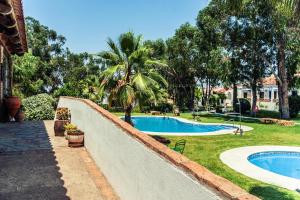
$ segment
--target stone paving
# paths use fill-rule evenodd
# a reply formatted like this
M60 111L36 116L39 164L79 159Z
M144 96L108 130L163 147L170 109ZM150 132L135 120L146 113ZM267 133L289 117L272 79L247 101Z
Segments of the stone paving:
M15 123L5 123L0 124L0 154L12 152L28 151L33 150L51 150L52 148L50 143L48 134L47 133L43 121L37 122Z
M70 199L75 200L89 200L118 199L107 181L84 148L71 148L67 147L67 141L62 137L55 137L53 131L53 121L38 121L34 122L12 123L0 124L0 200L66 200Z

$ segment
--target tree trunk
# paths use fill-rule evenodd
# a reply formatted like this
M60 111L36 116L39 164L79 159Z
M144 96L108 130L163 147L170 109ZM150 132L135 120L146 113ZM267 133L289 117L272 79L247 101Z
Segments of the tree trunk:
M278 90L280 90L281 96L279 103L281 107L281 117L284 119L289 119L290 117L289 110L288 91L287 68L286 70L285 63L285 42L283 37L280 37L278 43L278 75L281 82L278 86Z
M237 102L238 104L237 91L237 87L236 83L233 83L233 96L232 105L235 111L235 112L239 112L235 110L236 106Z
M188 106L190 110L190 111L194 110L194 106L195 92L195 86L190 86L189 102L189 106Z
M252 104L251 115L254 116L257 110L256 111L257 103L257 86L256 84L252 84Z
M131 125L134 126L134 125L131 119L132 105L129 105L125 110L125 122L126 122Z

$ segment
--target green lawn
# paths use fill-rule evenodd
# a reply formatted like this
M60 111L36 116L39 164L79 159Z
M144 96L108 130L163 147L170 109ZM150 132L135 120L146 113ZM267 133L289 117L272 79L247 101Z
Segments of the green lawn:
M226 150L238 147L258 145L277 145L296 146L300 146L300 126L290 127L282 127L278 125L267 125L255 123L249 123L243 122L243 124L254 128L254 130L250 132L246 132L244 136L234 135L204 136L187 136L183 137L167 136L172 142L171 146L173 146L176 140L186 139L187 143L184 155L193 160L206 167L213 172L229 180L243 188L249 192L263 199L276 200L283 200L300 199L300 194L295 192L258 181L247 177L235 171L223 164L219 158L220 154ZM223 123L224 119L219 117L204 116L200 117L202 122L219 122ZM192 119L191 114L184 113L180 116L187 119ZM117 115L121 115L120 113L116 113ZM138 113L132 114L137 115Z

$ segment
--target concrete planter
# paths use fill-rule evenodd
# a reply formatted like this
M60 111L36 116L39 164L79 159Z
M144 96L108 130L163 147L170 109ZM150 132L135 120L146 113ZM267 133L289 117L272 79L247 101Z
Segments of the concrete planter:
M84 146L84 133L82 131L78 130L72 130L70 131L66 131L66 135L68 142L68 146L71 147L80 147Z

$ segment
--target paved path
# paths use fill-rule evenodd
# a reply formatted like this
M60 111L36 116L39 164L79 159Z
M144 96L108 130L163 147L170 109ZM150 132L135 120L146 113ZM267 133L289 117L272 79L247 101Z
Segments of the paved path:
M53 130L53 121L38 121L36 122L12 123L0 124L0 199L3 200L66 200L70 199L75 200L90 200L117 199L114 195L109 185L84 148L71 148L67 147L67 141L62 137L54 137ZM101 191L102 187L105 192Z

